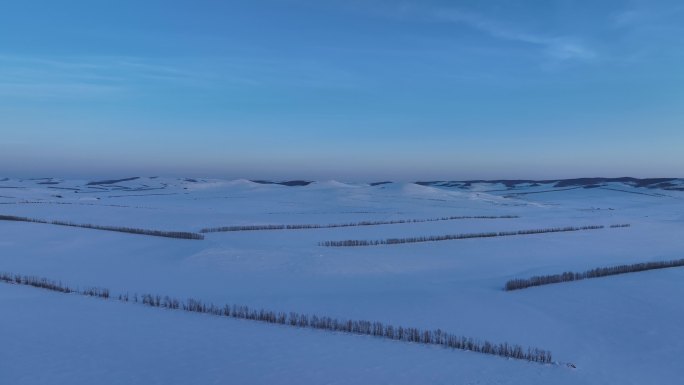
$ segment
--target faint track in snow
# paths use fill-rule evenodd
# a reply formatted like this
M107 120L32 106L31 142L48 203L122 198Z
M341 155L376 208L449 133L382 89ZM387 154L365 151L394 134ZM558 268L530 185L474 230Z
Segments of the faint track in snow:
M665 194L657 193L648 193L633 191L629 191L618 189L606 187L600 187L601 189L626 193L642 195L656 197L667 197L676 199L680 199L680 198Z
M110 207L124 208L145 209L158 210L160 209L155 207L141 206L122 205L114 204L86 203L82 202L67 202L45 201L20 201L16 202L0 202L0 204L9 205L32 204L41 204L64 205L72 205L87 206Z

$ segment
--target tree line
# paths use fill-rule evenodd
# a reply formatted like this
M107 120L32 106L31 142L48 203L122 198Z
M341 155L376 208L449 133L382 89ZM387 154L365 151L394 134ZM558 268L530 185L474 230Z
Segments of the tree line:
M111 297L108 289L98 288L91 288L76 290L61 282L32 276L23 276L18 274L0 273L0 282L30 286L62 293L72 293L112 300L137 303L146 306L207 314L217 316L256 321L273 324L361 335L365 335L400 341L442 346L447 348L470 351L486 354L541 363L552 363L552 356L550 351L531 347L525 348L518 344L498 343L466 337L443 331L439 329L433 330L410 327L396 326L376 321L339 319L327 316L305 314L294 312L280 312L264 309L255 309L242 305L227 305L219 306L196 299L179 300L173 297L149 294L121 294Z
M639 263L627 265L621 265L609 267L602 267L596 268L582 272L566 272L559 274L536 276L524 279L513 279L506 282L505 287L506 291L518 290L536 286L575 281L636 272L677 267L684 267L684 259L677 259L679 260L662 261Z
M363 221L346 223L330 224L281 224L259 225L247 225L229 226L205 228L201 229L199 233L222 232L245 231L276 230L291 230L308 229L331 228L365 226L388 225L394 224L417 223L454 220L471 219L507 219L518 218L520 216L506 215L504 216L451 216L435 218L421 219L406 219L383 221Z
M498 237L509 236L539 234L546 233L567 232L602 229L606 227L602 225L589 225L591 226L571 227L562 227L539 229L533 229L513 231L493 232L471 233L452 234L432 236L425 236L401 238L391 238L379 240L353 240L327 241L319 242L319 246L332 247L344 247L365 246L388 245L427 242L480 238ZM627 227L630 225L612 225L611 228L616 227Z
M74 289L60 281L48 280L50 279L34 276L25 276L18 274L12 274L4 272L0 272L0 281L7 283L29 286L64 293L75 293L87 296L100 297L100 298L109 299L110 293L108 289L93 287L87 287L83 289Z
M120 232L144 235L183 239L201 240L204 239L204 235L197 233L187 232L154 230L114 226L108 226L89 224L82 224L65 221L53 220L53 221L38 219L15 216L7 215L0 215L0 220L11 221L15 221L48 224L83 228L110 231Z

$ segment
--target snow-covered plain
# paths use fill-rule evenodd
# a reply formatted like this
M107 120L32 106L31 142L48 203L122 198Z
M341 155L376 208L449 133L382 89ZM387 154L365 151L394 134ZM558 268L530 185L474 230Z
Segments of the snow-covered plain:
M596 185L560 186L556 183L473 183L469 185L393 183L376 185L321 182L295 187L246 181L155 178L140 178L116 183L91 184L75 180L0 180L0 214L105 225L195 232L207 227L270 224L320 224L461 216L520 216L506 219L473 219L341 228L207 233L205 240L183 240L33 223L0 221L0 271L43 276L76 285L108 287L115 293L149 292L287 311L381 321L389 324L433 328L478 338L550 349L557 361L577 366L546 365L415 344L165 310L10 285L0 284L0 384L219 384L236 383L359 384L679 384L684 375L680 357L684 351L684 269L667 269L505 292L503 286L507 279L620 264L684 258L684 181L678 180L659 188L636 187L632 182L607 182ZM318 246L319 241L432 235L629 223L629 228L365 247L329 248Z

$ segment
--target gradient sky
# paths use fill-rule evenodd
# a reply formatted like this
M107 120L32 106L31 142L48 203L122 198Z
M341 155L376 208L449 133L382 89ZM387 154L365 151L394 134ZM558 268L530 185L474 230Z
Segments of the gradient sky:
M519 1L317 1L25 0L4 2L0 11L0 176L28 177L49 176L69 177L159 175L289 179L296 178L358 180L392 179L551 178L587 176L684 176L684 4L680 1L581 1L559 0Z

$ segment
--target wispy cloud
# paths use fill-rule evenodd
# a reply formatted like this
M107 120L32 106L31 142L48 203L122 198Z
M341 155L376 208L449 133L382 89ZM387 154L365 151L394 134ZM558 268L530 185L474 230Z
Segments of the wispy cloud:
M68 98L91 97L112 95L123 90L121 87L82 83L77 83L73 82L69 83L47 83L43 82L39 83L29 83L25 82L13 83L6 82L0 84L0 96L19 97L59 98Z
M664 6L634 7L621 10L612 14L610 18L611 25L616 28L621 28L640 27L652 25L659 25L665 23L668 18L675 20L677 25L681 25L678 18L684 11L684 4L675 4L663 7Z
M625 27L633 24L644 18L644 13L633 9L629 9L614 13L611 17L611 24L615 27Z
M462 24L486 34L494 38L510 41L524 43L540 47L552 58L556 60L590 60L597 57L597 53L575 39L565 36L553 36L526 32L515 28L506 26L498 22L478 14L451 9L439 9L431 12L431 16L436 20L441 21Z
M293 88L353 88L359 83L352 73L330 64L293 58L274 58L248 54L232 57L160 58L155 59L117 56L65 56L59 57L20 55L0 55L0 96L13 96L23 98L103 97L118 94L140 92L147 90L185 89L189 91L226 90L243 87L253 87L261 89L270 87Z
M102 56L72 56L54 57L34 55L0 55L0 96L51 98L78 97L103 97L152 85L199 86L206 77L206 74L160 65L138 58Z

